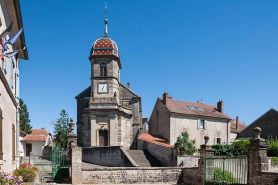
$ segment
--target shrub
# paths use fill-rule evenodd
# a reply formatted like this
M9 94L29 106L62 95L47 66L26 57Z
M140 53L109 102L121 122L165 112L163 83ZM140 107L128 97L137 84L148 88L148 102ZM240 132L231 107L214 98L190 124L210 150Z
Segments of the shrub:
M215 149L214 156L232 156L233 152L234 149L232 145L224 144L226 145L219 144L215 144L217 145L212 145L212 148Z
M274 157L271 159L274 164L277 165L278 165L278 157Z
M267 155L273 157L278 157L278 144L277 137L275 140L269 137L267 141L268 146L269 145L267 149Z
M248 154L248 150L246 146L246 145L250 144L250 140L247 140L242 138L240 139L237 141L236 141L231 144L233 147L233 155L236 156L243 156Z
M23 180L23 182L32 182L35 178L37 174L36 174L39 170L39 168L35 166L33 167L31 167L30 163L23 163L25 164L21 164L19 169L14 170L13 175L17 176L21 176Z
M175 148L177 149L178 153L178 155L182 156L185 155L193 155L197 150L195 146L196 140L189 140L189 136L187 132L184 132L180 137L179 135L175 144Z
M0 183L1 185L3 184L16 185L20 184L23 180L21 176L14 176L16 175L11 176L10 174L2 172L1 174L0 172Z
M215 181L219 181L232 182L236 182L236 180L233 176L232 173L225 170L224 171L220 168L214 168L214 175L213 180ZM224 180L223 178L224 176Z

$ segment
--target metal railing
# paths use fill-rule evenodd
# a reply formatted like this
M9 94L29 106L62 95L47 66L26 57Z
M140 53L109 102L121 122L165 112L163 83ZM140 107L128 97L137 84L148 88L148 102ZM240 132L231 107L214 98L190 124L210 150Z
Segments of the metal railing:
M248 182L248 157L214 157L212 158L206 158L205 167L205 184L247 184Z

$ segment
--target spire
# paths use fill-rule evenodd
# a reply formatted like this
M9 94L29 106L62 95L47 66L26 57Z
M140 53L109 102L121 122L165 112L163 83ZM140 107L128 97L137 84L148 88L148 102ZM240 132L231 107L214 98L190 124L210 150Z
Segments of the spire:
M105 1L105 12L102 13L105 14L105 21L104 19L105 27L104 36L102 37L108 37L108 25L107 27L108 21L107 16L109 13L107 11L107 4Z

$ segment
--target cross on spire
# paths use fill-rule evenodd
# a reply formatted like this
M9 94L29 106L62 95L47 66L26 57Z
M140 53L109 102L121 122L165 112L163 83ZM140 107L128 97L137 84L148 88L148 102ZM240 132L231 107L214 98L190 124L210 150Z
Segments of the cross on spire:
M105 12L102 13L106 16L104 17L107 18L107 15L110 14L107 10L107 2L105 2Z
M105 14L105 21L104 19L105 27L104 36L102 37L108 37L108 27L107 26L108 22L107 15L110 13L108 12L107 11L107 4L105 1L105 12L102 13Z

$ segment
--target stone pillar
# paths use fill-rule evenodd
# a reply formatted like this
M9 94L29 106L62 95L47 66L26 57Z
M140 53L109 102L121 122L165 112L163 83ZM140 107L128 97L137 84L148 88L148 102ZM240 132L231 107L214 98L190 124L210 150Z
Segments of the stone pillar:
M90 120L89 121L91 125L91 135L90 137L91 141L90 146L98 146L97 140L97 136L96 123L96 117L93 113L93 116L92 113L89 117Z
M260 138L261 133L261 129L260 127L256 127L255 129L254 127L255 138L251 140L250 144L247 146L248 150L249 164L249 171L248 184L250 185L254 185L260 182L261 174L262 171L268 171L268 166L267 149L268 145L263 138Z
M70 118L69 128L67 138L68 136L67 143L67 148L69 149L73 147L73 146L77 146L77 135L73 132L74 128L73 118Z
M82 184L82 169L81 171L82 163L82 148L77 146L75 146L71 148L71 154L70 152L71 160L71 178L72 184Z
M32 165L30 166L34 166L34 153L30 152L29 159L29 163Z
M110 120L109 125L109 146L117 146L117 134L118 128L117 130L118 123L117 114L113 112L110 112L109 115Z

